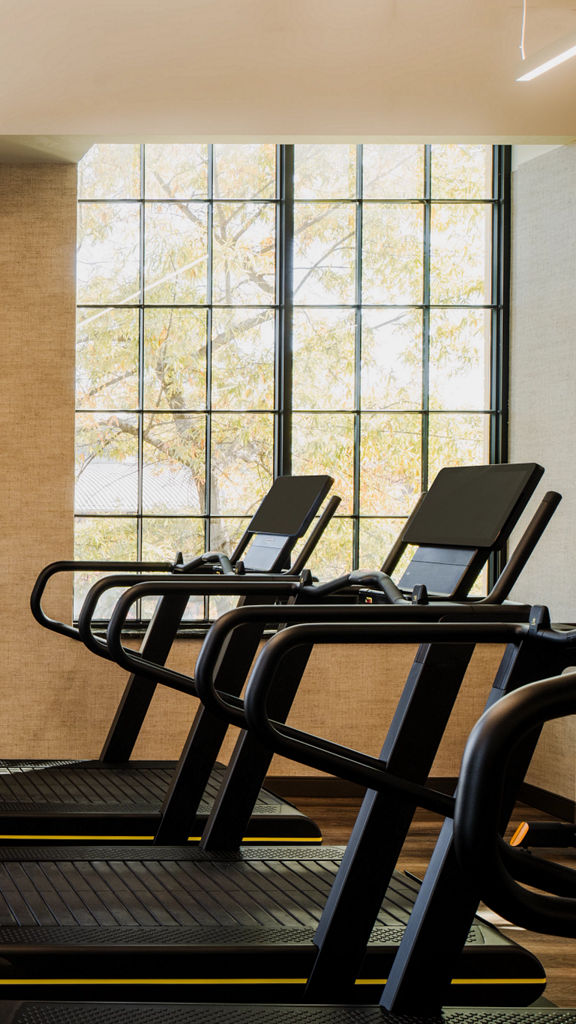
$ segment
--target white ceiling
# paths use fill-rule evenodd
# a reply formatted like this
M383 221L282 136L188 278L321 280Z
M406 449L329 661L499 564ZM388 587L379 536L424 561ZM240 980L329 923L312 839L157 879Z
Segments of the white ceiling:
M516 84L523 0L96 0L0 0L0 152L3 160L77 159L94 140L268 140L431 141L443 139L553 143L576 139L576 59L530 83ZM526 55L576 30L576 0L528 0Z

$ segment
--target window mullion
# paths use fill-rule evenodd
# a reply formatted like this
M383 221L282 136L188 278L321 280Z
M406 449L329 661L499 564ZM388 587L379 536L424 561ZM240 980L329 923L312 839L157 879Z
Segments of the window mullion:
M205 550L211 550L212 491L211 484L212 476L211 469L212 447L212 382L213 372L212 361L213 349L212 345L213 319L213 258L214 202L214 145L208 145L208 165L207 170L208 180L207 229L207 267L206 296L207 300L206 321L206 409L205 432L205 501L204 510L205 514L204 525ZM210 599L205 596L203 600L204 604L204 616L207 621L210 617Z
M429 454L430 432L429 404L430 356L430 306L431 294L430 283L431 261L431 146L426 144L424 156L424 211L423 254L423 299L422 322L422 428L421 451L421 482L422 490L427 490L429 485Z
M356 148L356 213L355 236L356 252L355 257L355 356L354 379L354 450L353 485L353 569L358 568L360 559L360 519L361 449L361 414L362 338L362 262L363 240L363 147L359 144Z
M277 307L275 341L275 406L278 411L275 417L274 458L274 476L292 473L293 342L293 258L294 236L294 145L282 145L277 147L277 203L276 226L277 233L276 248L276 297Z

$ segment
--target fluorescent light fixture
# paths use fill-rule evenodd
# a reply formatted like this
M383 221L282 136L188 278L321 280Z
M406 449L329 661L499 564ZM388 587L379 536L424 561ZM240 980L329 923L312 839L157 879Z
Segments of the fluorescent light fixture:
M522 63L522 74L517 77L516 81L520 82L529 81L546 72L556 66L576 56L576 34L564 38L539 51Z

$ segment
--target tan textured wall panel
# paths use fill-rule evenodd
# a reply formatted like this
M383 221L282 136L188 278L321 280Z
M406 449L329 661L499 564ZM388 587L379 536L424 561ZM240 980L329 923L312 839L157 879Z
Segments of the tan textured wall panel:
M33 753L51 721L60 736L65 728L67 681L60 678L60 663L49 668L48 657L54 645L32 620L27 600L38 568L51 559L72 555L74 343L74 277L76 168L72 165L22 167L0 166L0 350L2 359L0 417L2 440L0 459L2 487L0 502L0 555L3 569L0 584L0 620L2 632L0 750L7 753ZM56 605L62 613L68 602L59 601Z

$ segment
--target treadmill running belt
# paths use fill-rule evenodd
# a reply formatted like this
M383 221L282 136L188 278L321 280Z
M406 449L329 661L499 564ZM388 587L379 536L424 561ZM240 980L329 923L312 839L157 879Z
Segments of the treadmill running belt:
M81 847L55 849L7 848L0 851L0 993L28 996L27 979L36 986L55 978L65 985L105 984L134 987L134 997L142 996L146 985L195 986L195 998L214 991L215 984L243 988L242 997L293 998L303 987L314 959L314 933L341 858L341 848L245 849L236 854L207 854L195 848L93 848ZM458 963L452 1002L530 1003L541 994L546 982L538 960L477 917ZM358 989L358 999L375 1001L387 975L420 885L413 879L396 872L373 930Z
M0 1024L384 1024L474 1024L576 1024L576 1010L539 1007L516 1009L479 1008L475 1009L444 1009L442 1016L430 1017L386 1014L376 1006L284 1006L216 1004L133 1005L84 1003L45 1003L31 1002L0 1005Z
M99 762L0 760L0 840L20 840L26 835L38 835L42 838L76 835L98 836L152 838L160 819L160 809L176 767L176 762L131 762L122 766L107 765ZM265 790L261 789L245 839L258 841L320 842L321 835L317 826L291 804ZM213 770L190 835L191 839L198 840L222 782L225 768L217 763ZM44 824L46 835L42 834Z

